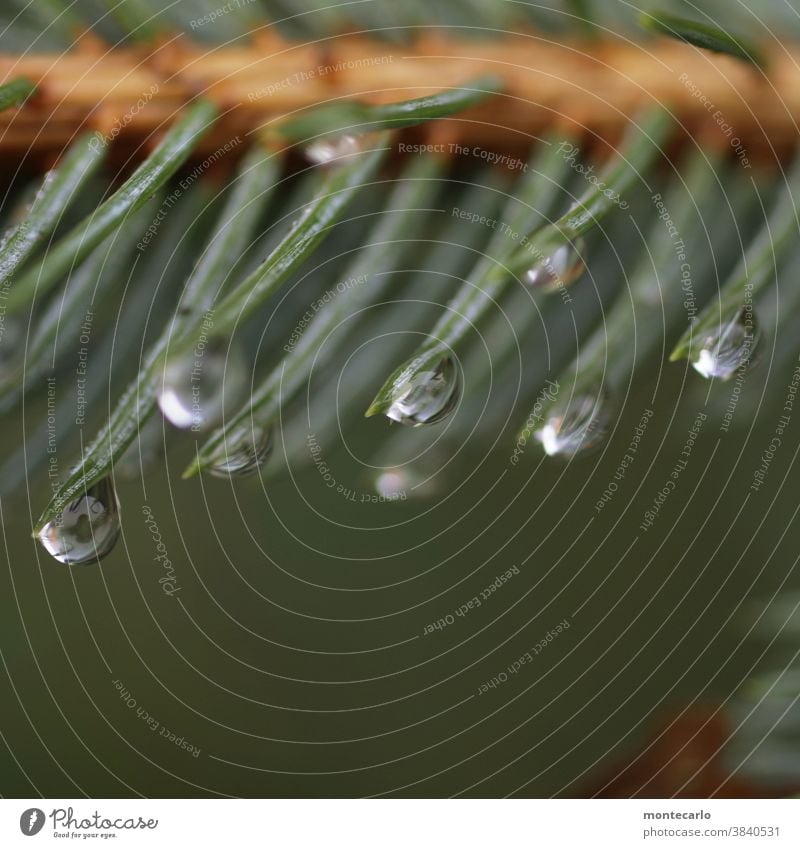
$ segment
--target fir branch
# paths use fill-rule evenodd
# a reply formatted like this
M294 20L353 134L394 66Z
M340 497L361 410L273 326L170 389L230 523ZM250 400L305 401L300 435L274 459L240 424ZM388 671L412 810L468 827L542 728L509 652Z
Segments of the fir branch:
M128 214L140 208L151 194L163 186L186 160L218 115L217 107L208 100L197 100L168 132L150 156L118 190L50 249L40 263L21 276L10 290L7 305L8 312L12 313L31 303L35 297L48 291L59 282L74 264L79 262L122 224ZM98 138L97 146L103 146Z
M209 338L227 335L273 293L310 255L345 211L349 203L375 172L387 149L379 144L377 148L331 170L324 180L319 195L306 207L302 216L265 262L216 305L213 320L206 332ZM81 462L55 494L37 524L34 534L62 511L64 507L88 487L99 480L111 470L115 456L120 456L136 435L137 429L153 409L157 387L154 379L169 357L176 357L193 347L204 316L193 313L184 321L175 322L163 353L159 350L152 353L135 384L128 389L105 428L88 448ZM385 143L385 137L377 141Z
M172 334L179 333L185 328L187 333L195 334L203 319L204 311L217 294L221 276L234 264L249 239L256 222L277 181L277 161L275 157L267 157L257 149L244 160L239 180L223 211L215 234L202 258L187 282L181 302L184 307L165 328L160 338L148 353L140 373L118 402L108 422L86 450L82 459L56 493L38 523L35 533L63 509L64 505L111 471L114 461L122 456L154 409L157 395L159 371L163 369Z
M252 427L253 422L264 428L270 426L280 410L291 398L309 375L320 347L341 321L368 302L376 300L392 278L389 271L419 227L421 219L438 185L437 180L446 162L441 157L423 157L398 178L398 185L387 202L382 219L375 227L354 262L344 273L344 279L358 281L365 277L371 279L359 284L360 288L339 294L319 312L304 331L295 348L272 369L242 410L209 438L183 476L189 478L213 465L234 448L232 435Z

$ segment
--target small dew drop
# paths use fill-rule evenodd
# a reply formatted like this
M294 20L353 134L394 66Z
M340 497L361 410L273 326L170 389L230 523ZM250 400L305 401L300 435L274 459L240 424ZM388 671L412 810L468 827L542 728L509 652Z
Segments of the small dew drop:
M544 423L535 431L534 436L541 444L546 454L550 456L560 456L569 458L591 450L602 444L611 428L612 423L608 401L604 393L598 392L573 396L565 406L557 405L552 409Z
M227 440L215 453L207 469L210 474L219 478L242 477L249 476L257 472L264 464L273 451L273 432L271 427L244 425L232 433Z
M431 425L443 421L455 410L461 395L461 383L458 369L450 357L445 357L434 370L427 370L416 373L406 382L396 388L395 398L385 414L389 418L404 425L413 426Z
M731 320L722 326L718 332L707 337L698 351L691 358L692 365L699 374L708 379L715 378L728 381L741 368L747 368L753 361L759 339L759 334L752 309L744 308Z
M407 475L402 468L395 468L379 473L375 480L375 489L378 495L388 500L392 500L405 498L408 485Z
M241 350L220 340L214 340L198 346L189 354L170 361L165 367L158 397L158 404L165 418L172 424L180 429L207 430L222 419L224 408L237 403L241 400L245 389L245 363Z
M97 562L112 550L120 534L121 529L119 503L111 479L107 476L89 488L86 493L71 503L62 513L39 532L38 539L49 554L62 564L71 565L83 565Z
M325 138L312 142L305 150L306 157L316 165L326 165L348 156L361 152L363 147L360 137L350 134L343 134L332 138Z
M586 267L583 258L585 251L585 244L582 239L576 239L574 243L565 243L560 245L549 255L543 258L526 272L526 281L531 287L544 291L552 291L561 289L570 285L582 275Z
M433 470L427 474L414 463L401 466L387 468L374 475L373 486L376 493L382 500L391 501L422 500L432 498L441 492L441 474L437 475Z

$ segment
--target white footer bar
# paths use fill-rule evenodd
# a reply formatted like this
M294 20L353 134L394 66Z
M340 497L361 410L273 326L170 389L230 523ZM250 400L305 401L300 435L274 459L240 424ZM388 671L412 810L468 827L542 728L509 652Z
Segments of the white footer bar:
M557 847L696 846L800 846L800 800L710 800L686 801L634 800L224 800L0 800L0 846L50 844L96 844L158 846L275 846L297 848L419 848L453 846L460 848L526 848L533 846Z

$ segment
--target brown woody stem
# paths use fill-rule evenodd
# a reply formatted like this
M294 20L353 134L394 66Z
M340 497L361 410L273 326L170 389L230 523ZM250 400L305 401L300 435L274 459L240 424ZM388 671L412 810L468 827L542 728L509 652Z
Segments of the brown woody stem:
M0 56L0 81L24 75L38 85L38 96L23 106L0 115L0 151L59 153L85 124L121 141L138 157L147 152L142 142L173 120L175 112L200 93L214 99L226 114L218 129L204 141L203 153L238 135L243 137L313 104L348 98L384 103L416 97L461 84L481 74L494 74L505 82L505 94L448 121L447 137L482 149L523 150L542 132L559 128L583 135L589 143L616 144L630 119L648 105L661 103L674 112L689 139L726 150L748 161L787 152L796 142L800 103L800 49L791 45L769 56L769 74L680 43L656 40L637 45L620 39L556 43L536 31L488 41L423 38L410 47L343 35L312 44L288 42L269 32L254 34L246 45L208 48L179 37L152 46L110 50L87 38L65 55Z

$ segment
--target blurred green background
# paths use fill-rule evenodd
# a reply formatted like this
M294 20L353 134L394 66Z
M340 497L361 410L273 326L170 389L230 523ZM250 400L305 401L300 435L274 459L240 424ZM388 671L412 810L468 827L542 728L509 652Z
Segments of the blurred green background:
M640 387L605 454L566 466L533 460L509 471L506 452L462 458L444 493L429 500L357 505L323 487L316 467L262 487L259 482L176 481L181 457L120 488L124 539L100 567L66 568L49 559L28 536L30 521L24 490L2 498L5 566L2 570L2 790L4 795L95 796L204 794L274 796L582 794L608 758L635 752L660 717L696 699L716 705L727 701L761 651L729 626L732 615L779 589L797 588L797 489L790 471L798 439L788 438L762 492L744 500L753 467L774 426L767 410L723 438L712 413L679 486L648 533L639 531L642 514L668 475L695 415L700 392L684 385L683 365L665 372L650 427L616 497L598 516L593 506L616 470L643 409L652 406L650 386ZM181 590L168 598L157 582L164 573L140 509L145 502L153 509ZM502 672L566 618L572 625L507 682L479 696L480 686ZM362 467L340 451L330 457L336 476L353 489L366 490ZM454 612L515 564L520 572L463 618ZM159 723L156 732L120 697L115 680ZM201 751L197 757L160 735L162 726ZM455 623L423 636L427 626L449 614ZM385 427L374 420L364 431L381 440Z

